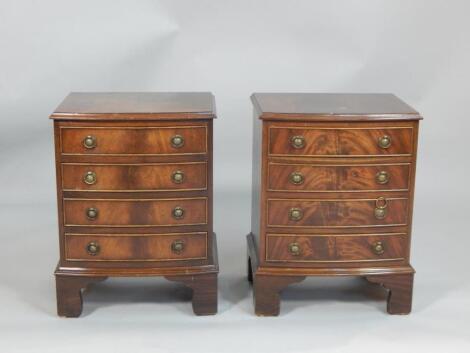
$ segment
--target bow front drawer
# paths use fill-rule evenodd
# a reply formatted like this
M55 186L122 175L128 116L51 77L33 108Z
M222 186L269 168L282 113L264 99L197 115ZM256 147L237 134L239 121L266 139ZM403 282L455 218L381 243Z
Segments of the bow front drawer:
M406 256L407 242L407 238L405 234L401 235L341 236L312 236L267 234L267 261L298 262L351 262L374 261L403 261Z
M207 162L192 162L190 163L142 164L62 164L62 186L65 191L120 191L129 192L150 191L207 190Z
M64 215L65 219L64 224L67 226L95 226L128 227L161 226L203 225L207 224L207 198L202 198L174 199L151 199L133 200L111 199L106 200L84 199L64 199Z
M363 165L323 165L301 164L270 163L268 171L269 176L268 183L268 191L277 191L312 192L344 191L373 191L382 190L405 191L409 189L409 177L410 169L409 164Z
M402 226L407 225L408 205L408 200L404 198L386 198L379 197L376 199L348 199L344 200L338 199L311 200L305 199L298 200L288 199L272 199L268 200L268 208L267 225L271 227L312 227L332 228L359 227Z
M70 261L120 261L124 262L137 261L169 261L182 260L207 259L207 233L138 234L118 235L96 234L76 234L66 233L65 241L66 259Z
M175 127L108 127L104 128L94 127L85 128L77 127L61 127L62 151L63 154L106 155L170 155L193 154L205 154L207 151L207 126L201 126Z
M411 155L413 150L413 136L411 127L387 128L318 128L296 127L285 127L273 126L269 128L269 155L302 156L376 156L399 155Z

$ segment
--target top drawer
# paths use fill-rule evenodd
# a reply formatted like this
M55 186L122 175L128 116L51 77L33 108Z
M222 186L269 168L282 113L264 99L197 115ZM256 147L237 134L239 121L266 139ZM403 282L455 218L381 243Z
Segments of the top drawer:
M200 126L164 127L61 127L62 154L95 155L176 155L203 154L207 153L207 128L204 124Z
M412 131L412 127L389 127L335 128L285 127L271 126L269 129L269 154L281 156L321 156L325 157L346 156L370 156L411 155L413 150Z

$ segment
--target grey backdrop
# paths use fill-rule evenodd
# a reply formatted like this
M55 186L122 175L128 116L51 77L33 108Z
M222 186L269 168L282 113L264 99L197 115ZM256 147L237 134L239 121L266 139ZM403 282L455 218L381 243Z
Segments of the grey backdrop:
M158 352L308 352L437 351L468 352L470 348L470 294L468 221L469 217L468 156L470 53L469 1L345 1L196 1L46 0L38 1L0 0L0 232L2 251L0 258L0 349L5 352L153 351ZM254 317L250 289L245 280L245 234L249 232L250 214L251 142L252 117L249 96L254 91L348 92L393 92L420 111L425 119L421 125L413 239L412 262L416 269L414 312L409 316L386 316L384 291L357 279L310 279L286 290L280 318ZM212 317L193 317L186 291L177 284L158 279L110 280L98 285L86 296L82 319L58 319L55 314L55 291L52 273L58 257L52 130L48 116L69 91L209 91L215 93L219 115L215 125L215 228L218 234L221 269L219 315Z

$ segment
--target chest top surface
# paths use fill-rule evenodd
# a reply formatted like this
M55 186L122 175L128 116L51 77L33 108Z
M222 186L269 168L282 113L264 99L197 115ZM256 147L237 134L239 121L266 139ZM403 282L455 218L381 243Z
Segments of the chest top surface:
M374 120L417 120L421 119L419 113L394 95L390 94L335 93L254 93L251 98L260 119L281 120L337 121Z
M141 120L196 119L204 119L215 118L215 109L214 98L212 94L208 92L179 92L175 93L165 92L71 92L51 115L51 119L66 120L89 120L110 119L114 120L127 119Z

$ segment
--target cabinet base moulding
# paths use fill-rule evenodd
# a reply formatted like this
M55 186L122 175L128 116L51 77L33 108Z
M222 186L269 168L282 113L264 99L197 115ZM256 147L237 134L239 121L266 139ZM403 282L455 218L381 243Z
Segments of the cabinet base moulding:
M212 315L217 313L218 258L216 240L214 233L213 238L213 255L214 263L209 265L199 266L181 267L163 268L165 267L153 268L74 268L62 267L58 265L55 271L57 299L57 311L59 316L68 317L78 317L82 314L83 300L83 291L91 284L102 281L109 277L143 277L148 276L152 277L159 276L163 277L170 281L179 282L192 289L192 304L193 310L196 315Z
M387 302L387 312L390 314L409 314L411 310L414 270L411 266L391 267L384 267L332 268L289 268L262 266L259 265L258 252L254 241L254 237L251 233L247 235L248 262L247 266L248 274L247 272L248 281L253 283L253 292L255 307L255 313L259 316L277 316L280 312L280 294L288 285L301 282L308 276L361 276L366 278L369 282L379 284L389 291Z

